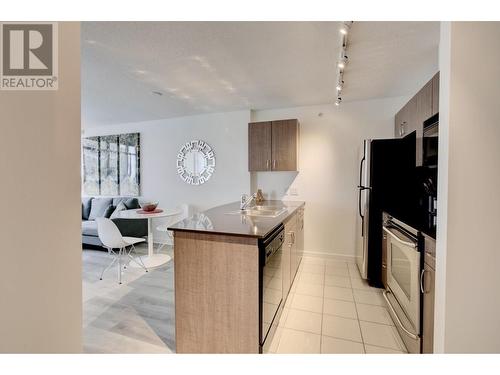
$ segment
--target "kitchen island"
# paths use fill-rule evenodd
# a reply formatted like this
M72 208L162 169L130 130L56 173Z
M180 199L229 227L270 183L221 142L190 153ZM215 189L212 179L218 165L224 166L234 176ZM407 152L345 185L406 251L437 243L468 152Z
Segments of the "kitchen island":
M174 232L175 311L176 319L176 353L262 353L270 343L293 280L297 271L303 251L303 222L304 202L267 201L242 215L238 202L216 207L179 222L168 228ZM273 237L273 243L282 243L279 249L274 245L273 258L266 257L263 244Z

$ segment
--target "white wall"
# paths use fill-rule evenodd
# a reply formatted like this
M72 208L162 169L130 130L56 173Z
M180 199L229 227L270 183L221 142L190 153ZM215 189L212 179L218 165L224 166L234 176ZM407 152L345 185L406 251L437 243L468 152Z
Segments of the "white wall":
M239 112L220 113L185 117L155 121L141 122L85 128L84 137L90 136L136 132L141 132L141 195L144 199L159 200L161 207L173 207L181 203L191 204L194 211L201 211L222 204L239 200L242 193L249 193L250 179L247 164L248 153L247 134L247 127L250 120L250 111L237 111ZM197 186L188 185L178 176L176 166L176 158L182 144L194 139L200 139L208 142L215 151L216 161L216 167L215 172L205 184ZM155 232L155 240L165 241L165 234Z
M394 134L394 114L408 101L408 96L384 99L342 103L339 108L331 104L260 111L253 112L252 121L262 121L278 119L297 118L300 122L300 137L299 172L262 172L252 173L252 191L260 187L267 196L274 199L299 200L306 201L305 220L305 251L353 257L355 253L355 230L357 210L357 188L359 176L358 152L365 138L392 138ZM290 195L290 188L296 190L297 195Z
M268 199L302 200L307 201L305 242L307 251L354 257L358 172L358 151L363 139L393 137L394 115L407 101L408 97L344 103L338 108L330 104L259 111L243 111L184 117L165 120L86 128L84 136L137 132L141 132L141 180L142 196L146 199L159 199L161 205L167 207L186 202L192 204L197 211L239 199L241 193L261 188ZM249 121L260 121L298 117L301 123L300 156L300 173L290 172L274 172L248 173L248 163L247 125ZM189 186L178 177L175 165L176 155L181 145L191 139L204 139L215 149L217 161L216 172L206 184L199 186ZM297 190L297 195L284 195L289 186ZM164 240L164 233L155 233L157 239Z
M440 63L441 76L440 107L440 152L438 244L437 270L435 351L440 352L500 352L500 248L498 238L500 223L500 199L499 195L500 179L500 107L497 102L500 95L500 23L454 22L444 24L442 28ZM448 153L441 152L448 146Z
M59 23L59 90L51 92L43 91L0 91L1 134L0 141L0 193L3 213L0 217L1 244L0 279L0 352L43 353L80 352L82 347L81 241L80 162L80 23Z

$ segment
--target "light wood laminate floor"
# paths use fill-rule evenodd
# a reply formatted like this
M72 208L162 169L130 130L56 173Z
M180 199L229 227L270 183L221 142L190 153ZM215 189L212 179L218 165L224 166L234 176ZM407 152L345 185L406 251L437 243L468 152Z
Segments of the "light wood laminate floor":
M158 269L150 270L147 274L142 268L127 268L122 275L122 285L118 285L118 267L115 265L104 274L103 281L99 280L101 270L112 260L106 251L84 249L82 253L83 273L83 320L84 352L89 353L170 353L175 352L175 325L173 260ZM137 248L140 253L147 253L147 248L144 244ZM164 247L162 252L172 255L172 248Z

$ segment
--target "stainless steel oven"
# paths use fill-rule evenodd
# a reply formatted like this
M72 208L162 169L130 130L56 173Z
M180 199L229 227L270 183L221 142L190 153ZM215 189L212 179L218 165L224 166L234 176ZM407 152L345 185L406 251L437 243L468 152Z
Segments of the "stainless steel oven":
M421 251L423 244L423 238L420 232L384 212L383 217L383 242L387 255L387 289L384 294L391 315L409 352L420 353L421 349L421 298L420 281L422 265Z
M259 309L260 330L259 334L260 338L261 351L266 351L277 328L280 315L283 308L283 304L282 255L282 247L284 239L284 227L281 223L271 234L259 242L260 262L260 293Z

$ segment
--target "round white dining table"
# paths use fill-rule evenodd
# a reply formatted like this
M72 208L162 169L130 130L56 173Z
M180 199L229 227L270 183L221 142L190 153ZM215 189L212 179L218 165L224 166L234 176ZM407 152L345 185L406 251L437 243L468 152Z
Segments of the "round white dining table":
M156 218L160 218L179 215L183 212L179 209L162 209L162 212L154 213L142 213L142 210L139 209L135 210L128 210L120 212L120 218L125 219L147 219L148 231L148 256L140 256L143 263L146 268L150 269L158 267L166 263L172 259L169 255L165 254L154 253L154 243L152 225L152 220ZM138 266L132 263L131 267Z

